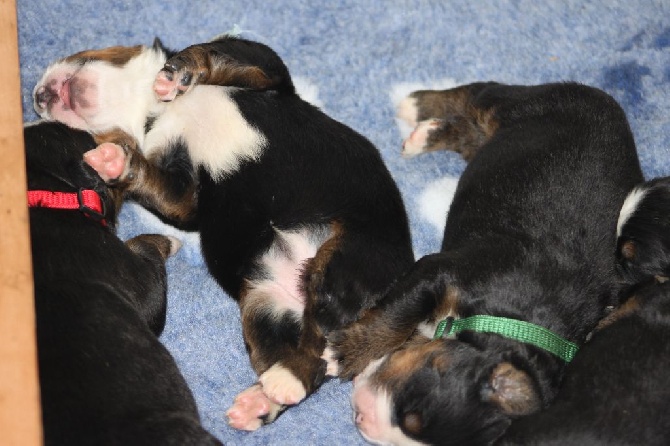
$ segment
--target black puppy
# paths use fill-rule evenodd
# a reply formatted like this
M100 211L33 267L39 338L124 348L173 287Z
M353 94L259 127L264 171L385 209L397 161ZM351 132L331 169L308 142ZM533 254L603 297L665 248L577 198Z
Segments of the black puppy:
M140 235L124 243L113 232L119 195L109 190L100 177L82 161L83 154L97 145L88 133L68 128L63 124L42 122L26 126L24 130L29 196L41 395L45 445L81 444L114 445L195 445L220 443L202 428L192 395L170 354L157 338L164 328L166 313L166 284L165 259L179 248L179 241L159 235Z
M239 301L245 344L260 381L239 395L228 414L231 426L249 431L274 420L283 407L296 404L317 389L329 371L321 357L326 344L325 334L356 319L363 309L371 307L414 261L407 218L400 193L376 148L364 137L306 102L296 92L288 69L275 51L257 42L225 36L215 41L190 47L171 57L160 46L90 51L68 57L49 68L35 90L36 108L43 116L64 120L96 133L109 131L104 124L113 122L139 142L139 152L123 137L120 144L105 144L86 158L104 177L129 186L133 197L174 223L187 227L195 223L201 234L203 254L210 272L228 294ZM165 63L164 71L150 70L160 59ZM118 100L130 91L136 93L125 101ZM111 82L123 73L124 82ZM106 140L119 143L118 138L105 136Z
M617 216L627 192L643 179L627 118L617 103L602 91L576 84L550 84L531 87L478 83L449 90L414 92L407 101L418 128L408 141L412 147L449 147L471 160L460 180L446 223L441 253L423 257L383 300L379 308L373 309L351 326L330 336L335 359L340 359L341 376L358 375L352 398L358 427L368 440L382 444L488 444L500 437L512 420L547 406L556 395L566 363L620 293L613 253Z
M557 398L545 411L514 421L501 441L500 445L666 445L670 436L670 421L665 415L670 407L669 373L670 363L670 283L648 285L637 291L634 296L615 313L615 321L600 328L567 368L565 378Z
M665 283L670 272L670 178L658 178L636 187L624 201L618 223L617 258L624 279L634 293L599 324L591 340L585 344L577 358L566 369L566 375L557 398L547 410L513 423L500 444L547 445L624 444L665 445L670 437L670 423L663 415L670 407L670 397L668 372L670 361L670 283Z

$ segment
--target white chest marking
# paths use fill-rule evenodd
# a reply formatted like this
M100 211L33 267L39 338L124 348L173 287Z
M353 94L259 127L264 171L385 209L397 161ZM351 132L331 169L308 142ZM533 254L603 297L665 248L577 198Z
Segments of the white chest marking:
M187 145L191 160L195 166L204 166L215 179L237 171L242 160L258 160L267 142L265 136L247 122L241 114L236 104L229 96L230 88L211 86L197 86L189 92L170 103L164 113L160 115L145 138L143 148L145 154L164 149L170 142L181 138Z

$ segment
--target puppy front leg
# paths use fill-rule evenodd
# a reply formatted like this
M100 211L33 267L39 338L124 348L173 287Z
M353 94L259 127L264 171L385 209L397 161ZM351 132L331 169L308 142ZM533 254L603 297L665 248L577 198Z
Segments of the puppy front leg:
M166 312L167 281L166 277L165 262L168 256L175 254L181 248L181 242L173 237L154 234L143 234L127 240L125 244L134 256L133 262L136 264L133 270L143 275L145 288L144 292L136 294L138 298L136 304L142 317L157 336L161 334L165 324Z
M95 169L108 184L134 199L143 206L159 215L169 223L181 228L191 228L196 222L197 200L197 177L186 150L178 147L168 151L158 151L146 158L137 147L137 143L124 132L111 132L95 137L98 147L84 154L84 160Z
M426 256L421 259L411 268L409 272L396 283L378 306L367 311L361 318L342 329L331 332L328 336L328 349L326 354L338 362L338 376L343 379L351 379L362 372L369 363L391 352L401 346L416 330L419 324L430 318L444 300L451 280L444 254L440 253Z
M199 84L237 87L260 91L285 87L293 89L288 70L277 54L266 46L241 39L223 37L212 42L193 45L181 51L167 61L164 67L157 76L154 83L154 91L161 101L172 101L179 95L185 93ZM249 50L256 55L247 60Z

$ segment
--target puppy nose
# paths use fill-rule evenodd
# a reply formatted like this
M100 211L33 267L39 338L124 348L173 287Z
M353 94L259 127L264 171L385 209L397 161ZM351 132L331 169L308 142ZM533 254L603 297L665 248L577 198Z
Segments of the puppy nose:
M56 96L56 92L50 88L46 86L42 86L36 91L35 96L35 102L36 106L42 109L46 108L49 103L52 99L52 98Z

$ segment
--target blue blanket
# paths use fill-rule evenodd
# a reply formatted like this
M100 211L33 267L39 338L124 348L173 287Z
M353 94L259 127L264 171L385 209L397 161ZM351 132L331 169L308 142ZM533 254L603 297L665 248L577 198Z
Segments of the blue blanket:
M479 80L524 84L572 80L600 87L615 97L627 112L638 146L642 166L647 177L670 175L670 113L670 4L662 0L559 0L540 2L529 0L474 1L470 0L366 0L273 0L123 1L97 2L86 0L17 0L24 120L35 120L30 93L49 62L79 50L117 45L151 44L156 35L169 47L177 49L232 31L270 45L285 60L303 96L370 139L378 147L402 191L410 217L416 256L439 250L443 224L455 183L466 165L457 154L441 152L406 160L399 156L404 129L395 119L395 103L415 88L443 88ZM197 234L185 234L165 226L132 202L121 213L119 234L123 239L144 232L172 233L185 241L184 248L168 261L169 303L167 327L161 339L174 355L196 397L205 426L228 445L364 445L353 424L349 400L352 385L332 380L301 404L287 411L275 423L250 434L228 428L225 413L237 393L256 381L243 346L237 305L216 286L203 265Z

